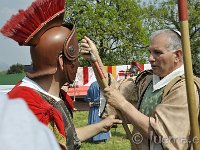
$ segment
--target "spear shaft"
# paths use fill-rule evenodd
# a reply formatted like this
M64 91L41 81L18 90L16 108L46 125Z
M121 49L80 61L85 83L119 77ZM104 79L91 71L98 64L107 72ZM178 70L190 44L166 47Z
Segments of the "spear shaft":
M102 90L103 89L107 87L108 87L108 79L104 73L106 71L102 69L105 69L99 66L103 66L102 62L101 61L99 62L97 61L97 57L96 59L94 55L91 57L93 57L93 61L91 62L92 66L97 78L97 80ZM137 150L137 149L134 143L133 144L132 136L131 132L128 127L126 121L123 117L120 111L118 110L116 110L117 113L119 117L122 120L122 124L128 138L131 144L131 146L135 149L133 150ZM101 59L99 58L98 58L99 60ZM100 63L101 65L98 64Z
M191 53L190 44L189 32L188 21L188 17L187 0L178 0L178 8L180 24L181 34L182 45L183 51L184 65L185 73L186 87L188 104L189 114L191 129L191 139L189 139L193 141L190 141L193 146L194 150L200 150L200 144L199 139L200 141L199 131L198 118L198 114L197 110L195 94L194 85L194 81L192 65ZM197 141L198 139L198 143Z

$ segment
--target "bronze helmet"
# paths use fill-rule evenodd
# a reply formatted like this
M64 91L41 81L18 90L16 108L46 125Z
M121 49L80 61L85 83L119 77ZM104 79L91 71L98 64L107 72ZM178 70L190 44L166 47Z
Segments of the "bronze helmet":
M72 26L66 26L63 25L59 26L53 27L47 30L40 38L38 42L35 46L31 46L30 50L31 54L32 62L32 69L31 71L27 71L27 75L29 78L33 78L41 76L53 74L56 72L57 68L58 59L57 59L60 54L64 55L66 59L65 63L67 66L67 70L69 70L66 75L69 83L72 83L75 78L76 73L78 66L78 52L79 54L78 45L78 41L76 35L75 28Z

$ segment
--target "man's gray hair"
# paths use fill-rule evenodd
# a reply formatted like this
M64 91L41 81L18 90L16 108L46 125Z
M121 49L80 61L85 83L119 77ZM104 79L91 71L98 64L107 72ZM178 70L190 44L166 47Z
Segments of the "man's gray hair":
M179 49L182 49L181 38L180 32L175 31L175 30L168 29L165 29L156 31L154 33L153 32L150 38L151 41L154 37L155 37L161 34L163 34L163 33L168 35L168 44L166 45L166 49L170 51L175 51Z

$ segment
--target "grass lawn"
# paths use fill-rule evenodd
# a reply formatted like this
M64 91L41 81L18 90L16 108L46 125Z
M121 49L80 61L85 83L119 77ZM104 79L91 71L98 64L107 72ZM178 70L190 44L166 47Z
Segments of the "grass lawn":
M25 73L13 74L0 73L0 85L14 85L20 81L25 75Z
M102 142L98 144L96 144L88 142L83 142L81 148L81 150L130 150L130 143L128 139L126 139L125 131L124 130L122 126L123 125L118 125L117 129L113 128L111 130L111 138L106 142ZM0 85L13 85L15 84L22 79L25 75L24 73L20 74L16 74L6 75L6 72L0 72ZM77 111L75 112L74 113L74 121L75 127L82 127L86 125L87 125L88 115L88 111Z
M81 150L130 150L130 143L128 139L126 139L125 131L124 130L122 126L123 125L118 125L118 127L116 129L114 128L111 129L111 135L112 135L108 142L102 142L98 144L96 144L88 142L83 142L81 148ZM87 125L87 121L88 111L78 111L74 112L74 121L75 127L81 127Z

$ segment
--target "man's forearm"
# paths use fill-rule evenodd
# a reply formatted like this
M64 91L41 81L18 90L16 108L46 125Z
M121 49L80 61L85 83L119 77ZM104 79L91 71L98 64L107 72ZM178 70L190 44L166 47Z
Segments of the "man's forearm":
M144 136L148 138L149 137L150 129L149 117L148 117L137 110L132 104L127 101L125 101L123 105L122 104L120 108L119 106L119 110L128 118L129 122L135 126L139 132L141 132ZM154 121L154 118L151 118L151 121Z
M99 123L95 123L97 124L92 124L84 127L78 128L76 128L76 132L78 136L78 138L79 138L81 142L86 140L96 135L101 132L101 124Z

